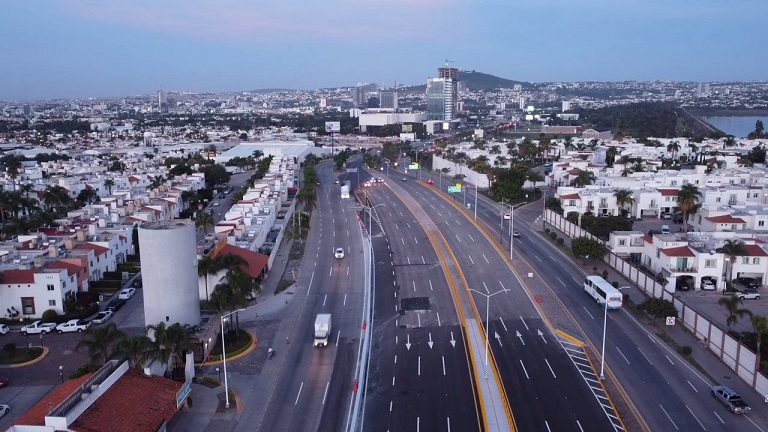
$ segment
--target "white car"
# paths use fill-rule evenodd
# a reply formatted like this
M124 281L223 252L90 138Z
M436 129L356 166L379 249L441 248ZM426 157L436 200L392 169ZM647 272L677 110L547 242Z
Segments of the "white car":
M7 334L10 330L10 328L5 324L0 324L0 334Z
M2 417L7 414L10 410L10 406L6 404L0 404L0 417Z
M735 295L742 300L747 299L755 299L759 300L760 299L760 295L757 291L753 290L745 290Z
M217 201L213 202L213 207L217 207L221 204Z
M55 330L60 334L67 332L81 332L89 328L92 322L76 319L57 325Z
M107 321L113 316L114 312L110 310L100 311L92 320L92 323L97 324L101 324Z
M709 279L702 279L701 284L701 288L704 290L714 290L717 288L716 287L713 281Z
M511 218L511 214L509 213L504 213L503 218L505 220L510 220Z
M335 258L339 259L344 258L344 252L343 248L336 248L334 254Z
M135 294L136 290L135 288L124 288L119 294L118 298L123 300L127 300L129 299Z

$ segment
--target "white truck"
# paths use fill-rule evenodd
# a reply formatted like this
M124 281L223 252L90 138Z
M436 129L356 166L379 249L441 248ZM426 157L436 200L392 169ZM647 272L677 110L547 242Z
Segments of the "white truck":
M53 331L56 327L56 323L44 323L39 320L28 325L21 327L21 334L37 334L42 333L44 334Z
M314 328L314 339L313 346L327 346L331 331L331 314L318 314L315 321Z
M87 321L78 319L74 319L60 324L56 327L56 331L60 334L67 332L81 332L88 329L91 325L91 321Z
M351 183L349 180L345 180L342 185L341 188L341 199L346 199L350 198L350 193Z

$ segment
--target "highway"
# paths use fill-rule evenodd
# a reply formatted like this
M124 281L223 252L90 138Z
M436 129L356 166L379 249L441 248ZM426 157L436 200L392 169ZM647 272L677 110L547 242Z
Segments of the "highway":
M480 411L478 407L473 374L467 354L464 335L441 262L426 233L400 199L382 184L367 189L371 196L377 196L374 204L385 232L375 227L373 239L376 277L373 346L366 397L364 431L409 431L430 430L481 431Z
M647 424L647 430L716 431L736 430L761 431L747 416L733 416L708 394L711 383L699 375L682 359L653 334L644 329L628 312L621 310L608 313L606 355L606 375L614 374ZM593 346L600 348L602 339L603 310L583 292L581 282L585 276L583 269L561 254L553 244L540 236L541 222L536 220L542 211L540 202L515 211L515 227L523 235L513 242L517 260L521 259L541 276L560 300L561 305L553 305L560 313L567 312L578 324ZM477 216L494 235L495 241L501 236L505 248L509 247L507 234L509 221L504 221L503 234L499 235L500 206L481 196L478 200ZM470 191L468 200L474 201L474 191ZM447 182L443 181L443 189L447 189ZM430 176L422 174L424 181Z
M505 260L476 226L466 219L456 207L417 182L391 179L390 186L407 192L418 201L441 231L461 268L467 285L472 291L477 316L481 317L489 330L491 355L495 358L519 430L611 430L613 427L606 412L614 414L609 403L600 403L566 351L543 320ZM487 296L491 296L489 313L490 323L484 320Z
M291 315L285 318L294 324L295 336L288 343L276 346L278 353L276 358L283 362L283 371L265 412L256 429L274 431L292 431L343 430L346 425L354 382L354 375L360 335L360 320L362 315L364 270L363 249L360 227L354 212L349 209L353 200L341 201L331 164L318 165L319 185L317 207L313 212L310 232L298 281L299 288L296 293L298 309L289 308ZM313 347L314 321L317 313L332 313L332 335L327 347ZM338 246L345 250L344 258L336 259L333 252Z

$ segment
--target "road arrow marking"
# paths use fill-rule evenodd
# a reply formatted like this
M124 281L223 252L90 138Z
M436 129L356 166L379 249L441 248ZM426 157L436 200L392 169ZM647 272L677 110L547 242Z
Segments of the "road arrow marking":
M503 346L500 339L500 335L496 332L493 333L495 333L495 337L500 346Z
M537 330L538 335L540 336L545 343L546 345L547 343L547 342L542 331L541 330Z
M431 335L431 331L430 333L428 333L429 338L428 345L431 350L433 347L433 343Z
M520 339L523 344L524 346L525 344L523 340L522 335L519 331L516 331L516 336Z
M454 347L455 347L456 342L454 338L454 336L452 332L452 330L450 333L451 337L450 342L453 348Z
M409 335L407 335L407 341L405 345L408 351L409 349L410 351L411 343L410 345Z

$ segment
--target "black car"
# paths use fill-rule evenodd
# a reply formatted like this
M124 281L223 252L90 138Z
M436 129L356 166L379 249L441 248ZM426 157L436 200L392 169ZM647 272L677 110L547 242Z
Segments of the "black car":
M126 301L122 299L116 298L108 302L107 309L112 311L115 312L119 310L120 308L126 304Z
M132 283L132 287L137 288L142 288L143 286L143 282L141 278L136 278Z
M741 277L736 280L740 283L740 284L749 289L756 289L760 287L760 283L754 278L750 277Z

